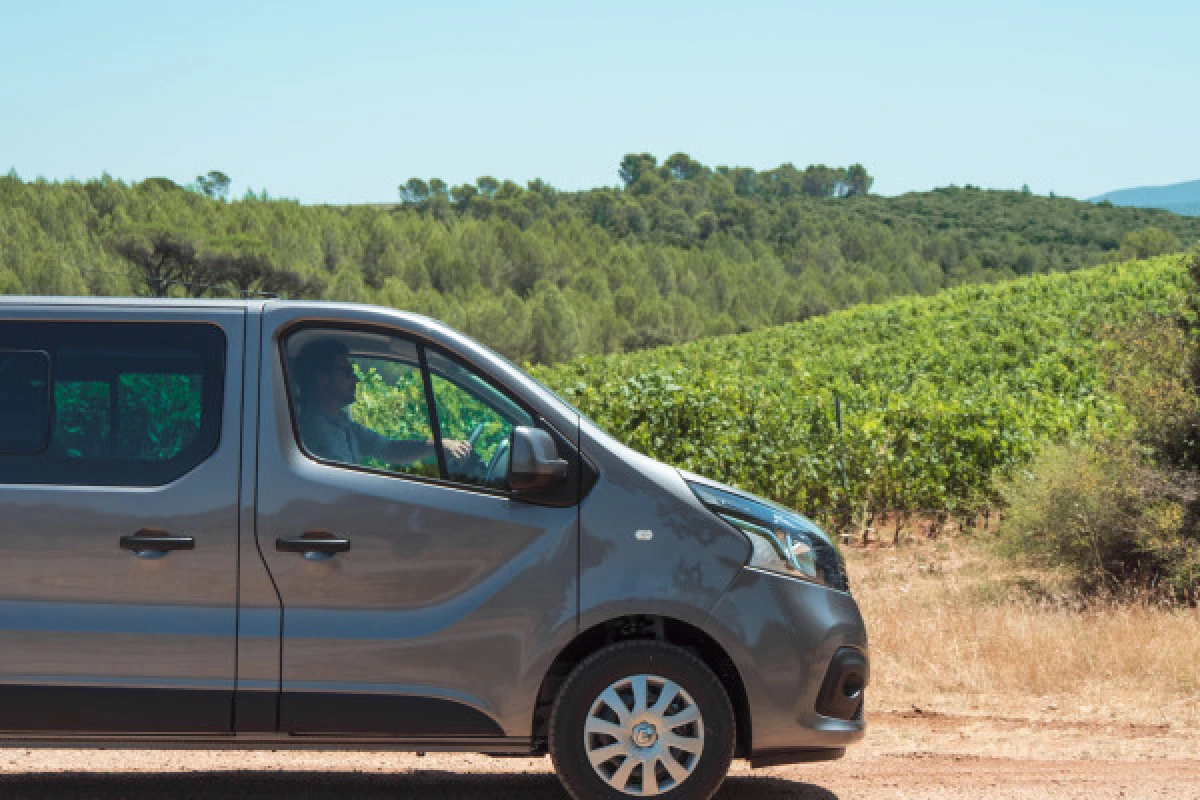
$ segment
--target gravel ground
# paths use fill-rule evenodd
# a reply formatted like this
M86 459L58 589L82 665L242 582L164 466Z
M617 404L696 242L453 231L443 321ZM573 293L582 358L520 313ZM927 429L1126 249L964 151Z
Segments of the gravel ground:
M1088 800L1115 798L1200 798L1200 731L1170 726L932 714L925 712L875 714L868 738L842 761L755 771L737 761L718 798L792 798L796 800L848 800L852 798L1058 798ZM376 800L402 798L486 798L490 800L566 800L553 774L549 759L509 758L451 754L372 754L271 752L82 750L0 750L0 797L4 800L160 800Z

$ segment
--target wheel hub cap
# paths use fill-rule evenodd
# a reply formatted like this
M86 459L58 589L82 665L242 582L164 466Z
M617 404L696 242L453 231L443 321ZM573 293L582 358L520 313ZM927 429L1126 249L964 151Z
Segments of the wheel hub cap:
M584 734L585 752L597 775L612 789L629 796L655 796L672 790L689 777L700 761L704 743L704 726L699 707L682 687L670 680L655 675L636 675L613 682L594 701L585 721Z

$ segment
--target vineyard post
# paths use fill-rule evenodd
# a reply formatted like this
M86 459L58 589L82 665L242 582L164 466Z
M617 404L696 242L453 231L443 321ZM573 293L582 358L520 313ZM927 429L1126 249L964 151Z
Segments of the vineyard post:
M840 393L835 392L835 415L839 444L839 462L842 493L842 501L844 509L848 511L849 503L847 479L845 461L845 451L843 425L842 403Z

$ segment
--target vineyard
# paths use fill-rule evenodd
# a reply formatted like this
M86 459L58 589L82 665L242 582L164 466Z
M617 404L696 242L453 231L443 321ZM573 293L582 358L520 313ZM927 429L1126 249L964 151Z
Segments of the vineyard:
M967 513L988 507L995 498L995 479L1030 461L1042 444L1100 429L1127 426L1129 414L1108 390L1105 365L1116 343L1104 333L1143 316L1172 314L1179 310L1187 277L1177 257L1163 257L1001 284L961 287L930 298L908 298L882 305L860 307L795 324L628 354L591 357L535 369L534 374L623 442L655 458L733 484L822 518L839 511L932 509Z

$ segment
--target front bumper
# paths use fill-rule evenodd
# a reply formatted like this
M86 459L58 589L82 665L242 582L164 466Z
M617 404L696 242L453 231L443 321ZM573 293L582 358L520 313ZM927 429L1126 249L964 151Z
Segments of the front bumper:
M867 681L867 634L856 604L850 594L746 567L713 609L708 628L733 660L745 689L750 715L750 757L753 765L838 758L845 747L861 740L866 732L861 698Z

